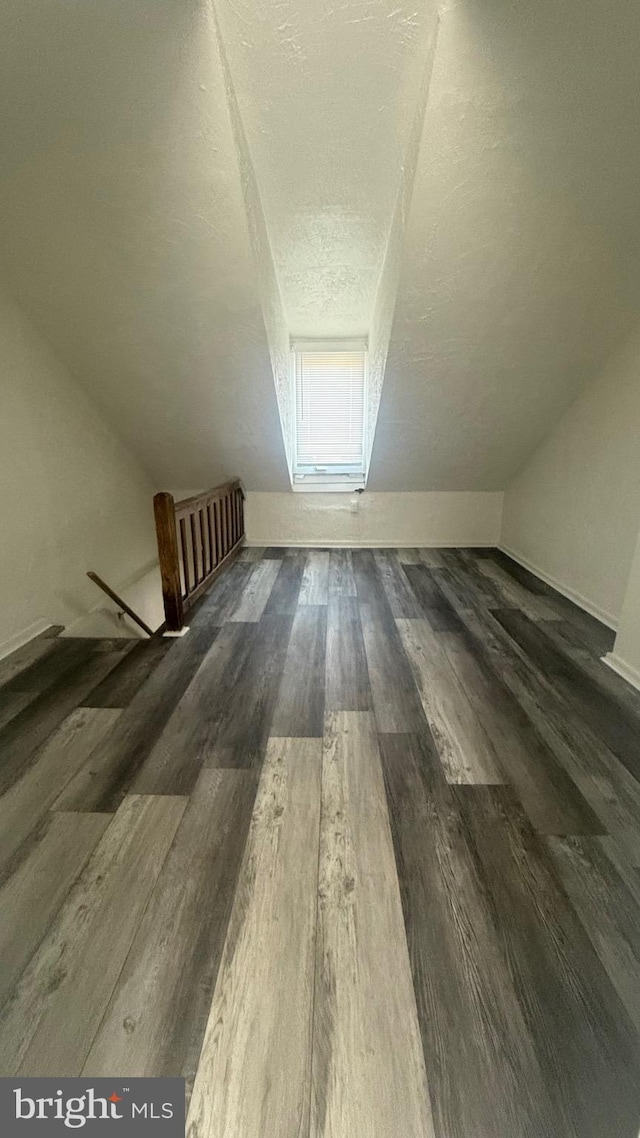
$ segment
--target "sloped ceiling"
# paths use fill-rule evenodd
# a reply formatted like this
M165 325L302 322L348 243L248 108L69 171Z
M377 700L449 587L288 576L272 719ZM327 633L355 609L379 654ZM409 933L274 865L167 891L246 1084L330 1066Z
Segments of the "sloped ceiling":
M0 15L0 269L12 294L79 381L92 393L162 487L206 487L237 473L251 486L287 489L289 480L263 315L251 249L236 146L210 8L190 0L5 0Z
M640 9L635 0L537 0L461 0L443 5L436 42L436 5L396 0L214 0L68 0L5 0L0 13L0 254L7 286L79 381L87 386L160 484L196 487L239 473L251 489L274 490L289 486L282 428L289 414L286 357L288 335L370 335L380 382L386 365L369 478L371 489L491 489L503 487L571 398L597 371L638 319L640 120L636 110Z
M640 115L638 111L638 61L640 57L640 7L635 0L535 0L459 0L443 9L408 223L406 227L400 279L369 478L370 489L503 489L569 402L640 322Z

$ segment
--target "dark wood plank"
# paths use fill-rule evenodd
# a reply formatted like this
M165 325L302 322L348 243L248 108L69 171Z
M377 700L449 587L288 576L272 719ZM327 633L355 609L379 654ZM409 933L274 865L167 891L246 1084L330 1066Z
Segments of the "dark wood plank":
M327 614L327 636L325 698L327 710L370 710L373 706L358 601L353 595L339 595L329 599Z
M203 771L193 792L85 1064L84 1076L146 1076L179 1075L185 1078L189 1095L195 1074L215 984L257 785L257 773L249 771L211 771Z
M375 559L373 550L367 549L352 550L352 564L358 600L361 604L365 604L371 608L377 607L384 613L391 614L387 597Z
M158 637L135 644L132 649L102 682L83 700L83 706L123 708L127 707L131 701L173 645L171 640Z
M615 639L615 632L582 609L534 574L522 566L500 550L493 550L489 556L517 581L532 593L547 597L557 611L558 617L566 619L578 628L591 645L594 652L601 656L612 649Z
M298 610L294 618L283 672L270 731L272 737L321 737L323 728L325 697L325 659L327 624L327 605L302 605Z
M408 618L420 618L423 614L421 606L398 559L395 551L382 551L374 551L374 558L391 611L394 617Z
M440 590L433 575L433 571L422 565L406 565L404 570L420 608L420 615L426 618L434 631L460 631L460 622L450 603Z
M250 642L242 672L223 704L214 751L204 759L208 767L259 767L263 758L286 656L292 622L290 616L263 616L262 620L250 629Z
M262 557L268 560L272 559L277 560L282 560L285 556L287 552L286 547L279 547L269 546L271 547L266 547L262 553Z
M220 627L229 619L237 605L239 596L244 589L251 575L254 565L249 562L236 559L226 568L189 611L188 621L191 632L209 628Z
M441 641L456 675L492 744L500 768L514 787L534 828L545 834L581 834L590 835L603 833L604 826L549 747L536 731L520 704L487 663L470 638L454 634L442 633Z
M92 709L78 708L67 717L47 741L39 749L28 769L0 798L0 866L3 872L14 872L23 858L28 852L30 835L40 827L43 818L66 785L84 764L95 747L113 728L122 712L114 709Z
M253 629L250 624L231 623L222 628L186 689L132 784L133 793L142 794L190 794L197 782L204 763L213 754L225 707L231 699L245 669L252 649Z
M637 1076L640 1053L639 1039L552 867L544 847L527 822L510 788L458 787L454 791L493 918L494 928L504 959L508 960L526 1025L533 1038L549 1096L557 1113L556 1133L595 1138L614 1132L621 1135L634 1135L640 1116L640 1085Z
M15 866L8 866L0 876L0 910L2 914L0 925L0 1007L4 1003L55 916L111 819L110 815L89 814L75 815L60 814L45 816L32 834L22 857Z
M60 685L66 675L70 675L95 656L97 644L95 640L88 638L58 638L43 642L51 645L50 650L34 661L11 680L5 684L2 690L3 695L17 690L43 692L54 685ZM124 638L121 642L121 652L128 652L133 644Z
M63 630L63 626L53 626L30 640L19 648L0 660L0 689L15 677L28 668L41 657L52 651L55 646L53 641L59 632Z
M34 691L19 691L15 690L8 693L0 690L0 731L17 715L26 707L36 699L39 693Z
M575 709L581 718L620 760L635 778L640 778L640 719L633 715L584 669L557 648L540 626L530 621L522 614L510 609L497 611L494 616L543 674L553 681L554 687Z
M632 864L640 865L640 785L624 766L579 717L491 614L474 612L458 607L458 613L473 644L473 648L517 699L539 735L544 740L608 831L622 847ZM454 593L449 593L449 599L456 603Z
M54 810L115 811L151 750L219 631L208 625L202 615L198 626L193 625L186 636L174 641L172 647L122 714L112 733L103 739L57 800Z
M509 575L532 593L542 596L554 596L555 592L548 584L514 560L498 548L489 551L488 556Z
M75 668L66 673L13 718L0 733L0 753L2 757L0 768L0 794L5 793L18 779L22 778L37 755L38 749L54 732L71 712L80 705L86 696L122 660L121 652L95 652L82 660Z
M384 594L383 604L360 604L360 612L370 685L378 730L392 732L421 731L426 724L412 671Z
M381 752L416 999L437 1138L468 1138L472 1135L502 1138L557 1138L564 1131L556 1127L531 1031L525 1020L507 958L502 954L475 862L466 840L465 828L452 799L453 788L444 787L434 746L422 735L381 735Z
M264 615L292 615L296 612L306 560L306 555L302 552L294 551L291 555L287 555L282 562L274 585L264 610Z
M110 825L3 1009L0 1018L0 1069L8 1075L72 1076L79 1075L173 838L186 804L186 799L129 796Z
M597 839L573 838L550 838L548 844L555 864L583 925L609 977L637 1030L640 1031L640 907L634 893L628 889Z

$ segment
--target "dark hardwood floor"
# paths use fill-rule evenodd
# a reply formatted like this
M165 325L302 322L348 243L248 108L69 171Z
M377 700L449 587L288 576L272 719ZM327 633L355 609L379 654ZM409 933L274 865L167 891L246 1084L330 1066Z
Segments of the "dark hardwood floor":
M45 634L0 664L0 1075L183 1075L187 1086L191 1138L638 1138L640 1124L640 696L600 662L614 634L501 553L493 550L307 550L247 548L193 611L185 638L147 642L74 640Z

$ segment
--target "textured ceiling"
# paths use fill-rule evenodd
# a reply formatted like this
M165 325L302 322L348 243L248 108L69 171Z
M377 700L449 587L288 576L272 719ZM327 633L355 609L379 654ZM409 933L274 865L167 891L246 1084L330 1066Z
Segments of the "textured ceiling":
M160 485L190 488L209 485L237 473L251 486L287 489L289 481L264 321L250 241L237 152L213 22L208 5L184 0L67 0L61 5L42 0L4 0L0 14L0 267L9 290L70 370L93 395Z
M636 109L640 11L637 0L537 0L458 0L444 5L436 44L434 5L385 0L216 0L215 12L207 0L5 0L0 15L0 257L7 287L77 378L92 393L159 482L193 488L238 473L252 489L284 489L289 485L280 419L288 416L287 336L369 333L376 350L377 390L387 361L368 485L373 489L490 489L503 487L562 410L638 322L640 239L640 118Z
M640 321L640 116L638 112L638 60L640 56L640 7L635 0L556 2L552 0L465 0L449 5L442 14L409 219L406 227L400 278L369 479L371 489L498 489L504 487L569 402Z
M413 117L423 79L426 52L436 8L435 0L418 4L411 0L214 0L267 222L290 334L314 336L368 334Z

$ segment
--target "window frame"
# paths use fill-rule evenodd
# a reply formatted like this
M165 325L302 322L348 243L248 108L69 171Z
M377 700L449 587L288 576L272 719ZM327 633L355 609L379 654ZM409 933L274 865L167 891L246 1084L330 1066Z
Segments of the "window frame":
M366 338L350 338L341 339L317 339L292 338L290 344L290 378L293 413L292 418L292 482L294 491L316 490L352 491L363 488L366 482L369 375L368 343ZM363 352L363 411L362 434L362 463L339 463L327 464L327 469L319 470L297 462L298 446L297 429L298 425L297 384L297 358L301 353L329 354L345 352Z

